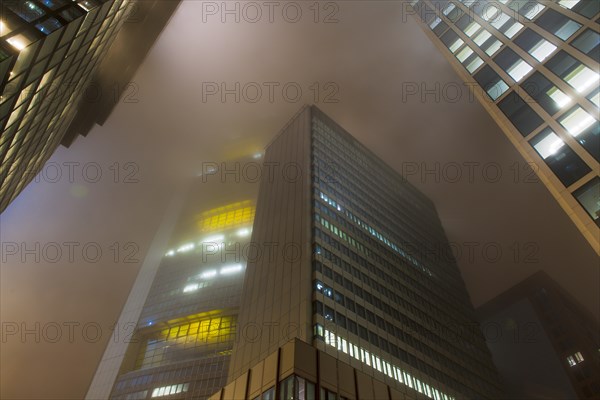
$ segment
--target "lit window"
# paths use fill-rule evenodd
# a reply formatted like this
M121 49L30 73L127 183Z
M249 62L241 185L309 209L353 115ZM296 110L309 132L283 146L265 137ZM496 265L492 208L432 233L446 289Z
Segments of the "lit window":
M597 122L594 118L581 108L577 107L576 109L565 117L560 120L560 122L570 134L575 138L585 130Z
M495 40L485 51L487 55L491 57L492 56L501 48L502 44L502 42L498 40Z
M524 27L521 23L517 22L514 22L513 24L509 26L509 28L505 30L504 34L509 38L511 38L516 34Z
M240 236L244 237L249 235L251 232L252 231L248 228L243 228L237 231L237 235Z
M464 42L461 38L457 39L456 40L449 48L449 50L453 53L454 53L461 47Z
M520 60L510 68L506 72L517 82L518 82L528 73L532 70L532 67L524 61Z
M551 43L545 40L542 40L530 50L530 54L539 61L541 62L547 58L551 54L558 48Z
M477 32L481 26L476 22L471 22L464 31L465 34L470 37L474 35L473 34Z
M447 16L450 12L456 8L456 7L454 3L450 3L443 11L443 14Z
M457 58L461 63L465 61L469 56L473 54L473 50L467 46L465 46L456 56Z
M17 50L21 51L31 43L29 39L23 35L19 34L14 36L7 39L6 41Z
M526 14L522 14L528 19L531 20L537 16L537 15L546 7L541 4L537 3L533 4L529 3L529 10L524 13Z
M441 19L438 17L437 16L431 24L430 23L430 28L433 29L441 22Z
M480 46L491 37L491 35L488 31L484 30L482 32L477 35L474 39L474 42L479 46Z
M500 29L510 18L509 16L501 11L497 10L499 11L492 17L490 24L497 29Z
M571 103L572 99L559 89L556 87L554 87L548 91L547 94L550 98L552 98L558 107L561 108Z
M563 79L578 91L578 92L582 93L586 91L589 87L598 83L600 79L600 75L584 65L582 63Z
M486 5L481 16L485 21L490 22L490 21L495 22L496 18L498 18L502 13L499 8L493 5L488 5L487 7ZM507 22L505 21L509 18L505 18L504 22Z
M579 352L576 353L567 357L567 361L570 367L571 366L572 367L584 361L584 359L581 353Z
M506 48L494 59L499 66L505 71L517 82L518 82L526 75L532 70L532 67L519 57L511 48Z
M561 148L565 145L564 141L557 136L554 132L550 131L548 133L541 136L544 136L534 147L541 157L545 159L555 154Z
M580 0L559 0L558 3L561 6L568 9L572 9Z
M240 272L243 268L241 264L233 264L235 265L226 266L221 268L220 273L222 275L228 275Z
M203 271L205 272L201 273L200 278L205 279L207 279L215 277L217 275L217 271L215 270L209 270L207 271Z
M185 244L178 248L177 251L179 253L186 252L190 251L195 248L195 245L192 243L187 243L189 244Z
M0 37L9 34L12 30L12 28L4 21L0 20Z
M514 39L514 43L530 54L540 62L544 60L555 51L557 47L543 38L542 36L530 29L526 29L524 32Z
M186 286L185 286L183 290L184 293L194 292L194 291L198 290L199 286L198 284L190 284Z
M466 68L471 73L472 73L483 64L483 61L478 55L474 60L469 63Z

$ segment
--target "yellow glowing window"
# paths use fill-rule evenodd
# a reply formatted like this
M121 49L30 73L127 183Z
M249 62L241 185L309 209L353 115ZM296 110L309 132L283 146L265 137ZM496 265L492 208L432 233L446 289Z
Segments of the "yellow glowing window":
M252 223L255 215L255 207L253 206L251 201L244 201L221 207L202 213L199 224L202 231L211 231L226 228L232 228L239 225Z

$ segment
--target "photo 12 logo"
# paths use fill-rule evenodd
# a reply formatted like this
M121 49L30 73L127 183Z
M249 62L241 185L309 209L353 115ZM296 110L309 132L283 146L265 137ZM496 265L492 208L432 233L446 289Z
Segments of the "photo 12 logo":
M209 1L203 1L201 14L202 16L202 23L217 21L223 23L273 23L280 22L296 24L305 19L316 24L319 23L330 24L339 22L340 7L338 3L330 1L324 2L287 1L283 2L275 1L264 1L260 2L252 1L223 1L219 2Z

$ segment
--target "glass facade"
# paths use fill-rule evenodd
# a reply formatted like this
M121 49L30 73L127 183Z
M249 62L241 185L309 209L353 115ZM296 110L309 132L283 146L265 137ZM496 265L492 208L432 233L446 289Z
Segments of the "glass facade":
M600 232L595 221L580 202L573 201L579 190L598 179L600 154L599 102L598 97L600 78L599 56L600 48L599 22L600 2L584 0L499 0L410 0L411 9L420 21L424 30L433 41L437 43L464 81L478 85L482 94L479 99L528 161L538 164L536 169L552 192L596 251L600 252Z
M225 384L235 338L242 287L246 265L244 250L250 241L255 211L254 201L246 200L225 202L209 209L206 204L215 204L203 197L208 186L199 184L192 189L170 240L170 246L166 251L155 275L119 373L112 387L110 398L115 400L146 399L162 397L182 399L206 399ZM218 197L218 192L213 192L214 196Z
M313 308L316 339L432 399L451 399L463 396L470 398L484 398L498 391L495 372L482 336L471 330L477 324L458 270L433 205L429 200L318 111L314 111L312 121L313 259Z
M283 166L292 163L304 173L301 180L279 179L261 181L252 241L259 246L277 242L280 247L301 249L297 258L281 254L248 262L238 327L263 327L263 335L252 341L241 335L234 346L228 382L242 378L247 371L273 364L269 356L296 338L326 355L330 386L318 381L317 398L355 398L351 393L363 393L357 398L388 398L386 385L406 398L445 400L464 398L496 398L500 391L497 376L462 279L433 203L315 106L306 106L287 124L266 149L264 163ZM368 394L341 377L345 370L331 371L336 362L358 370L366 380L381 382L382 393ZM298 390L290 382L280 394L288 396Z
M4 209L35 176L59 144L76 112L77 106L98 63L109 48L121 26L127 17L128 0L86 0L76 1L54 0L8 0L2 2L0 17L0 133L0 212Z

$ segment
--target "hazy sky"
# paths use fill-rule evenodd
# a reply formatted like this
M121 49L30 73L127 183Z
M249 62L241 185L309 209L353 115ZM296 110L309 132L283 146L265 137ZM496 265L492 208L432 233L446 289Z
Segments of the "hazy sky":
M468 90L412 18L404 16L397 2L343 1L329 7L322 5L316 18L310 3L298 3L303 13L294 24L296 8L275 7L271 23L266 5L261 18L252 23L256 10L247 9L238 24L231 15L222 23L220 14L202 13L221 3L184 0L126 91L126 98L137 102L120 102L104 126L95 128L86 138L78 138L70 149L59 148L42 174L46 178L31 184L2 215L2 243L14 243L17 248L4 249L1 272L2 366L0 398L7 399L82 399L108 340L112 340L110 328L119 314L172 193L182 179L201 172L203 165L259 152L304 103L314 103L398 171L411 173L406 177L434 200L450 241L460 250L457 259L475 307L539 269L544 269L598 317L600 271L596 255L543 185L530 175L525 162L480 105L469 97ZM240 83L239 103L231 93L222 98L213 89L233 88ZM303 95L295 99L298 87Z

